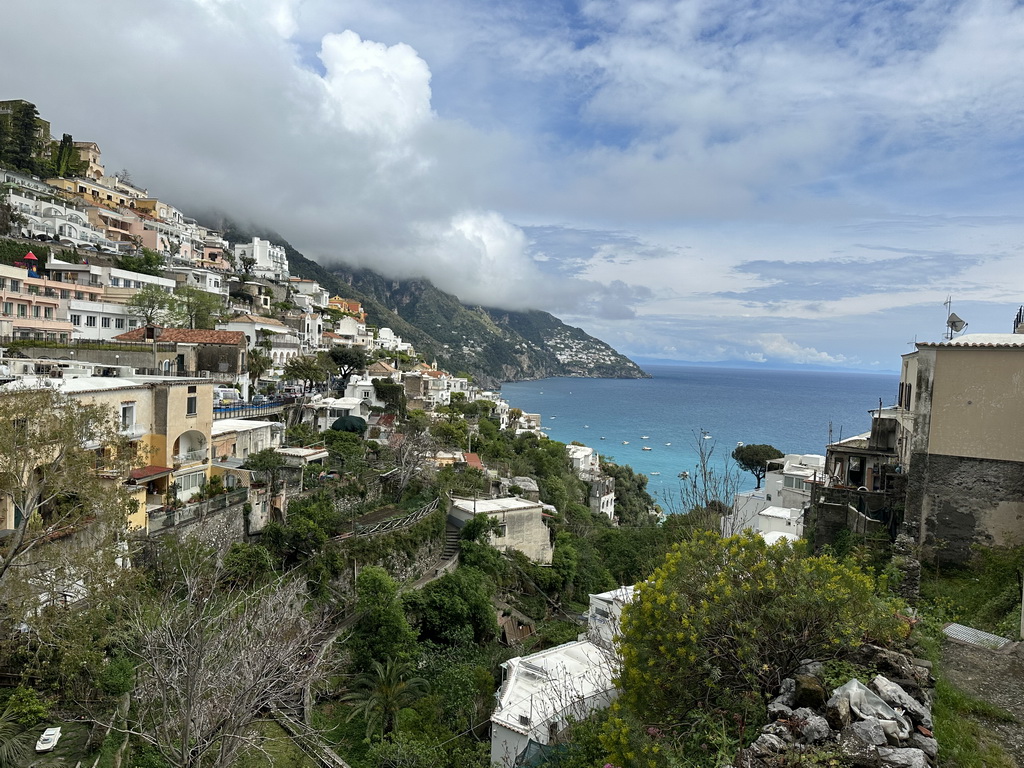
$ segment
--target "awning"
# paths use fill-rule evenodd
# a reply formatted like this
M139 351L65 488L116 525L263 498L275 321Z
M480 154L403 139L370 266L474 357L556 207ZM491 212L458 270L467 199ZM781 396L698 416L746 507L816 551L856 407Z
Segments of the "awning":
M129 479L137 483L142 482L147 482L151 480L170 475L174 470L171 468L155 465L150 465L140 468L129 471Z

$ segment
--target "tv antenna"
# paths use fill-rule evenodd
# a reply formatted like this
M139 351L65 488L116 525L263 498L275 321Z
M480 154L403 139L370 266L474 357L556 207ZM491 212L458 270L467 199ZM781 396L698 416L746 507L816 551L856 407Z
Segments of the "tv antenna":
M951 311L951 296L948 296L946 302L944 302L947 312L946 330L945 337L948 340L952 340L956 334L961 333L969 324Z

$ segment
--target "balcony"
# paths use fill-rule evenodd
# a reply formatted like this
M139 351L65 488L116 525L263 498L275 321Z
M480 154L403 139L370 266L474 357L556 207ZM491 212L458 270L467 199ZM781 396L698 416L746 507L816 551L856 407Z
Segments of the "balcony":
M147 433L146 427L143 424L134 423L130 424L121 424L119 431L121 435L131 440L135 440L140 438Z
M173 461L176 466L194 463L205 462L208 455L208 448L199 448L201 449L192 450L185 453L179 454L173 456Z

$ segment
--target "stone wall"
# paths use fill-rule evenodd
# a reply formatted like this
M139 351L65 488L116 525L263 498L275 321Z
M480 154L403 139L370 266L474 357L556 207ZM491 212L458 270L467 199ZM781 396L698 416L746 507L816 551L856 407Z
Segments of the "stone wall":
M919 546L930 548L940 564L965 563L970 558L972 545L997 546L1012 546L1024 543L1024 463L926 454L912 455L906 499L905 522L908 533Z

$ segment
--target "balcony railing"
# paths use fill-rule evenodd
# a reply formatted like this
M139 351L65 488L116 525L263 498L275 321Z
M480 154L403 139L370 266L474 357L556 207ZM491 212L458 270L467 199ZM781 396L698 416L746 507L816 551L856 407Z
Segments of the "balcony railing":
M208 448L201 448L173 456L173 460L175 464L185 464L205 461L208 454Z
M137 423L131 424L122 424L119 430L120 434L132 440L141 438L147 431L144 425Z

